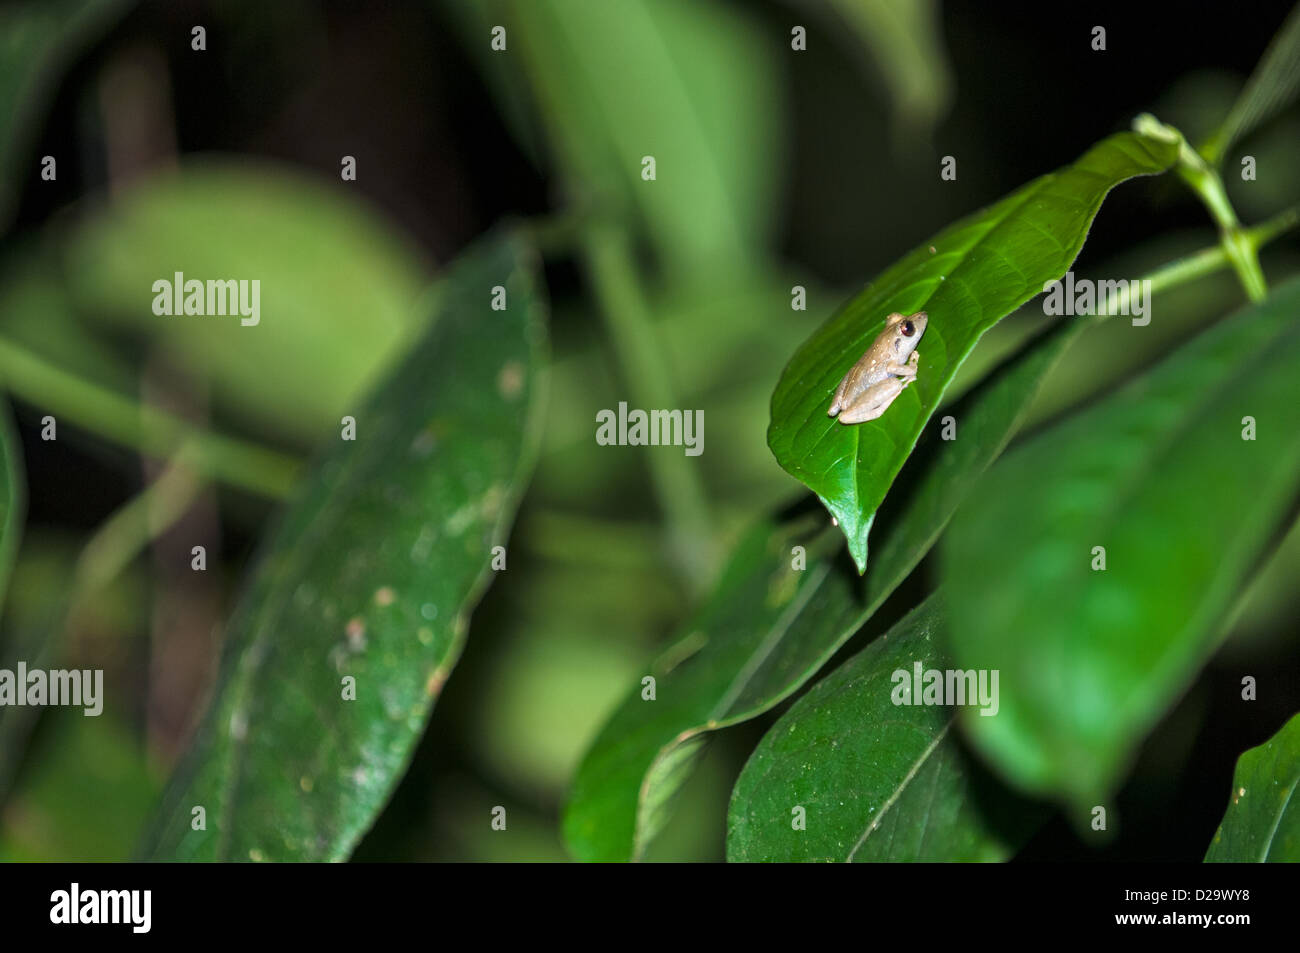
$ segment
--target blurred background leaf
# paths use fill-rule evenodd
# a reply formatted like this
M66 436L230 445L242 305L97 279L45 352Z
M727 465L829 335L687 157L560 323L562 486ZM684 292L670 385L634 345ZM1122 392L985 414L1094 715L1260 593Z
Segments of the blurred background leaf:
M1247 136L1293 102L1300 89L1300 5L1296 5L1277 33L1221 127L1199 150L1208 161L1217 165L1237 141Z
M893 134L895 146L900 152L919 151L917 147L926 145L951 103L951 78L940 25L939 4L934 0L827 0L862 43L865 54L875 67L879 78L889 90L895 115Z
M18 342L34 353L57 358L59 365L81 378L120 393L129 393L137 386L134 369L127 360L118 355L110 342L101 337L92 321L78 311L71 292L53 256L45 252L49 242L29 240L14 245L0 266L0 325L6 338Z
M139 736L111 711L92 718L73 708L52 711L31 757L35 768L5 805L5 836L0 839L0 861L44 862L53 857L92 862L119 861L129 855L159 787L148 767Z
M159 176L101 207L92 207L61 245L64 280L86 321L150 335L201 383L210 386L215 404L255 431L309 445L355 406L356 400L421 330L421 318L414 305L427 278L424 257L395 229L338 187L327 187L286 170L211 159L189 164L174 176ZM179 272L200 280L243 277L260 279L262 319L257 326L241 327L238 318L157 317L153 312L153 282Z
M0 401L0 605L5 597L15 556L22 536L27 494L21 449L10 418L9 408L5 402Z
M19 442L11 421L7 404L0 400L0 605L4 605L9 593L11 576L23 531L26 500L25 477ZM9 782L14 772L16 757L25 733L28 712L6 705L0 709L0 805L2 805ZM14 672L17 661L33 657L37 654L23 651L34 644L39 652L40 634L31 640L0 637L0 667Z
M0 234L8 227L23 183L38 180L39 164L32 162L26 175L21 171L32 157L26 154L36 136L33 127L41 121L62 72L70 67L83 48L133 5L133 0L17 0L0 7Z
M623 4L575 3L559 0L517 0L503 9L514 32L548 138L579 208L588 202L623 219L635 215L649 237L666 283L689 286L740 283L759 273L770 252L775 223L774 202L784 104L773 72L774 44L731 7L711 0L632 0ZM643 180L643 157L655 159L656 180Z
M434 327L355 417L356 432L326 452L272 537L227 628L222 671L203 726L171 784L142 849L147 858L180 860L339 860L347 857L395 787L460 652L473 608L492 577L488 567L505 539L540 439L545 305L536 284L530 250L518 239L505 235L470 253L453 267L436 297ZM505 288L508 306L499 312L490 306L495 285ZM190 811L204 806L208 824L195 830Z

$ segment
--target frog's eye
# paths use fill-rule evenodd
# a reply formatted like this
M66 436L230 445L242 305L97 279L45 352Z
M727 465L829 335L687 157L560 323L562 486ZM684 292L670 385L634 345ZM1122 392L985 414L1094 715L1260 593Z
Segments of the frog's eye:
M915 324L909 320L902 324L901 329L904 336L909 337L913 336L915 333Z

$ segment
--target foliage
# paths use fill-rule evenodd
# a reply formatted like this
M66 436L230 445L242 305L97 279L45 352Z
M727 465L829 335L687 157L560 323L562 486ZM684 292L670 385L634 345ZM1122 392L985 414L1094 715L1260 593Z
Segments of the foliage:
M982 861L1126 848L1125 833L1096 836L1095 818L1151 779L1220 801L1237 754L1227 813L1187 824L1166 847L1209 860L1295 860L1296 695L1288 684L1256 704L1254 671L1288 670L1300 537L1300 397L1294 143L1300 13L1284 18L1241 90L1199 73L1133 118L1127 79L1072 100L1056 73L998 59L995 77L968 77L965 55L1006 22L990 9L976 27L930 1L744 5L714 0L437 0L366 13L311 2L222 4L202 51L157 0L27 0L0 11L0 595L0 664L104 670L102 717L0 709L0 858L39 859L286 860L396 859ZM826 415L834 388L897 312L927 311L916 378L876 420L848 426ZM154 282L174 277L260 280L262 321L154 311ZM620 407L699 412L705 449L597 444L598 415ZM1211 683L1242 697L1222 749L1207 750L1197 705ZM1051 317L1039 294L1074 279L1117 281L1074 315ZM993 675L996 694L979 702L922 689L930 672ZM1141 67L1172 76L1186 66L1173 46ZM965 81L1005 108L971 113Z

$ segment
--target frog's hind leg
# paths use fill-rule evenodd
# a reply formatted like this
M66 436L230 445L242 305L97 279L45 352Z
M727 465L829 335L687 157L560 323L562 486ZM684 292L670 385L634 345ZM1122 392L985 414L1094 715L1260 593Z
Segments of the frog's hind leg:
M855 424L877 419L884 413L904 388L906 383L896 378L889 378L871 389L871 400L843 408L837 419L841 424Z

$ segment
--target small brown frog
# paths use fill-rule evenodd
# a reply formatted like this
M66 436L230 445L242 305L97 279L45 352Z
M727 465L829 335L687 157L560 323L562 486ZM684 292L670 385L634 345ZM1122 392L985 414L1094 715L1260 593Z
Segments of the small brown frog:
M879 418L910 382L916 380L919 353L916 349L928 323L928 316L924 311L908 316L895 312L888 316L885 328L871 346L846 374L836 389L828 414L843 424L855 424Z

